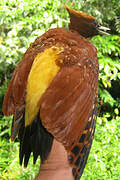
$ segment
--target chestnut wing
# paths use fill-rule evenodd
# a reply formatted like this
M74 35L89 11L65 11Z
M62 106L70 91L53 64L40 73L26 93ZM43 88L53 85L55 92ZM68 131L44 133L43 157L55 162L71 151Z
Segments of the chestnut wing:
M63 67L59 72L43 95L40 101L40 116L42 120L42 123L47 130L60 142L64 145L66 149L69 149L81 136L91 116L91 114L95 105L96 94L97 90L97 76L95 77L94 71L91 71L91 68L84 67L78 66L73 66L69 67Z

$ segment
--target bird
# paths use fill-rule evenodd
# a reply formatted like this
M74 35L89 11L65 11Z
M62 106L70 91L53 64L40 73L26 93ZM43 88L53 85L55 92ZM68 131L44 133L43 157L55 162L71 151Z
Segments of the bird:
M100 33L100 27L97 22L96 18L83 12L72 9L66 5L63 7L68 11L70 18L69 29L61 28L56 28L50 29L34 41L26 51L21 61L19 62L14 71L5 95L3 103L3 113L7 116L13 115L13 120L11 130L11 139L14 140L17 136L20 142L19 154L20 164L27 167L31 153L33 153L33 161L34 165L39 155L41 159L41 163L44 163L51 151L54 139L63 146L67 154L67 159L69 164L72 168L72 172L74 180L78 180L82 176L88 157L90 151L95 130L97 113L98 85L98 80L99 68L96 47L88 39Z

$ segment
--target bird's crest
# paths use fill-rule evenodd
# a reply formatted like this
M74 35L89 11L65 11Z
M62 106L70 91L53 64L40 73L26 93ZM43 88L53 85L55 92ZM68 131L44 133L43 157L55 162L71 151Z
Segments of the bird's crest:
M91 37L98 34L99 33L98 28L99 25L98 24L96 20L97 19L92 16L88 14L81 11L77 11L70 8L66 5L62 6L67 10L70 16L70 21L69 28L70 30L74 30L78 32L81 35L87 38Z

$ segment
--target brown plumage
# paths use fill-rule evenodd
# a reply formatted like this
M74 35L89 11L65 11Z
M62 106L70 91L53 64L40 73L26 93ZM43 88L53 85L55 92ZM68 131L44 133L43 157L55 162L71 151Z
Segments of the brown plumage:
M3 109L4 114L8 116L12 114L14 115L12 127L12 133L11 137L13 141L18 133L20 141L20 163L21 165L24 158L24 164L26 167L31 153L33 151L34 159L34 164L39 154L43 163L51 150L52 144L54 138L58 141L62 143L66 150L68 155L68 161L72 167L74 179L76 180L80 178L84 169L90 149L95 129L95 126L97 111L98 72L98 65L96 48L85 38L94 36L94 35L98 34L98 26L94 17L81 12L80 13L65 6L70 15L71 22L69 26L70 30L68 31L63 28L59 28L51 29L35 40L30 46L24 55L23 59L19 63L13 73L13 75L4 98ZM37 102L37 106L39 109L34 119L27 125L25 116L26 110L26 97L28 93L27 87L29 74L32 71L33 63L38 54L39 54L50 48L58 55L55 61L56 65L59 69L55 76L51 81ZM56 53L56 49L60 49L59 53Z

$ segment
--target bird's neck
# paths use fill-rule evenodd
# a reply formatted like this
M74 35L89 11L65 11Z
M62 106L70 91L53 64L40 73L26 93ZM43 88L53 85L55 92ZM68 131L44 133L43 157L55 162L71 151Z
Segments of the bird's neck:
M71 168L68 162L67 156L67 152L65 150L63 145L55 140L54 140L51 152L48 157L46 161L45 160L44 164L41 164L39 173L37 177L36 176L36 180L57 180L55 179L59 180L63 179L68 180L73 180L72 170L72 166Z

